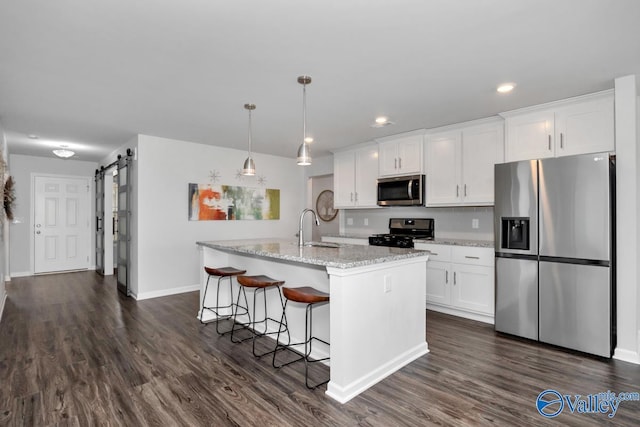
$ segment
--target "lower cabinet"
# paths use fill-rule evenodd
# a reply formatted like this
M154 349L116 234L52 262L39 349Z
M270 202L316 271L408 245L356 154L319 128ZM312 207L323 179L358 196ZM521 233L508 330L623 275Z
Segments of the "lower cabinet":
M494 250L489 248L419 243L415 244L416 249L430 250L431 254L427 266L426 298L427 308L433 310L494 324L495 289Z

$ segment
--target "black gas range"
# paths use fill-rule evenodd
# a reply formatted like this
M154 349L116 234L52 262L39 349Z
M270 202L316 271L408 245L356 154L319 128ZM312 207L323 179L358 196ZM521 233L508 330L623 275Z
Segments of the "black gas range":
M386 234L377 234L369 237L369 245L407 248L414 248L414 239L420 239L433 240L434 236L434 219L428 218L390 218L389 225L390 232Z

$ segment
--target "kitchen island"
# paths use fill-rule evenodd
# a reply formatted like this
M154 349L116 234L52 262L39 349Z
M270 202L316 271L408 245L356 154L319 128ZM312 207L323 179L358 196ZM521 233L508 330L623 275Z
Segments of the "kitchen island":
M330 381L327 386L327 394L338 401L344 403L417 358L427 353L425 291L427 252L411 249L350 245L330 245L298 247L296 242L277 239L244 240L199 242L201 266L231 266L246 269L248 275L261 274L286 281L285 287L311 286L330 293L331 303L314 310L314 335L331 342L330 348L314 347L314 357L322 357L330 354ZM301 341L304 336L304 308L290 304L286 311L293 342ZM280 318L281 310L280 301L273 294L268 302L270 317ZM211 312L202 310L202 305L197 316L204 322L216 319ZM215 305L215 292L208 292L206 306ZM230 297L223 293L228 287L222 286L220 298L223 304ZM201 296L207 277L201 267Z

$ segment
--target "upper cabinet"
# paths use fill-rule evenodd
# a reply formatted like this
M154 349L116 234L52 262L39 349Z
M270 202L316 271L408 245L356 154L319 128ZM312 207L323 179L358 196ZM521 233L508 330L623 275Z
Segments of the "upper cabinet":
M423 145L424 143L423 130L418 134L415 133L398 135L378 140L379 144L379 177L418 174L422 174Z
M611 151L615 151L614 128L614 100L612 91L606 91L567 100L515 111L504 113L506 130L505 158L507 162L532 159Z
M344 151L334 153L334 206L337 208L366 208L377 207L378 150L377 144L372 144L355 149Z
M494 164L503 162L504 158L503 152L504 144L503 122L500 118L486 123L469 125L441 132L429 134L426 139L425 159L426 169L426 206L451 206L470 205L477 206L494 205Z

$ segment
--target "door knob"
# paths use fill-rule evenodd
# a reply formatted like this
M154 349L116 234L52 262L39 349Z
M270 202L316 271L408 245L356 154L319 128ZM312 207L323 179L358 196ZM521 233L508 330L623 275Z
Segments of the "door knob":
M41 234L41 231L37 230L39 231L36 231L36 234Z

